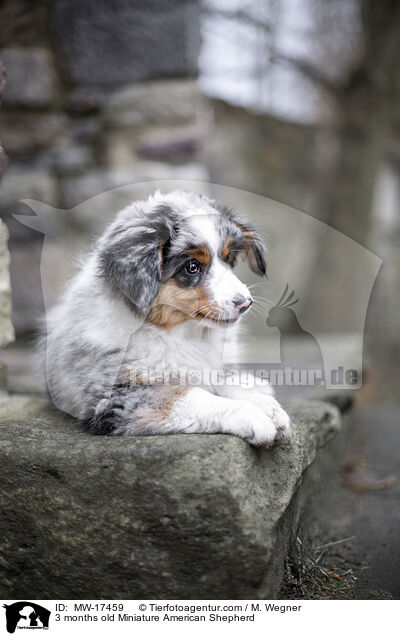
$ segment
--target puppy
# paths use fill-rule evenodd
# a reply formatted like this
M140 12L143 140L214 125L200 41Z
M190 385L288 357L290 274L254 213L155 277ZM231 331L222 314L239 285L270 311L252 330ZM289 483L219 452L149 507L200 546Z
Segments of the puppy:
M265 276L264 244L254 227L238 217L234 212L216 201L195 193L176 191L165 195L158 192L146 201L135 202L119 213L94 246L81 269L70 283L59 305L52 309L47 318L47 334L41 345L46 364L46 375L50 396L57 407L79 419L91 433L109 435L143 435L181 433L224 433L236 435L255 445L271 445L275 439L289 436L290 418L274 398L269 384L249 389L219 381L215 386L201 379L223 369L223 349L226 338L232 348L237 344L237 324L254 302L249 291L232 271L239 253L245 253L251 270ZM200 372L200 382L194 386L181 378L181 369Z

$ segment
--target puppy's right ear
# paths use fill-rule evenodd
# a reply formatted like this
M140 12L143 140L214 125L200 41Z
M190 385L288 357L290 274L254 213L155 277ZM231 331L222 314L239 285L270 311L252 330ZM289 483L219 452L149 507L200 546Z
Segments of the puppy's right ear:
M143 316L147 315L160 289L162 278L162 263L164 246L169 242L176 231L171 210L165 206L158 206L156 209L142 217L141 223L125 230L122 226L116 233L116 238L111 238L110 242L102 247L99 257L101 276L111 282L125 297L136 313ZM122 234L121 238L117 237Z

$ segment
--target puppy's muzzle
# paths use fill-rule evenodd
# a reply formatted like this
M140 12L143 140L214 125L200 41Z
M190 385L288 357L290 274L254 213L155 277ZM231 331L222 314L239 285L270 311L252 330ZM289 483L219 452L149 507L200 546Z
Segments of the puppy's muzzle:
M247 311L253 303L254 302L252 297L237 296L233 299L233 303L235 307L241 314Z

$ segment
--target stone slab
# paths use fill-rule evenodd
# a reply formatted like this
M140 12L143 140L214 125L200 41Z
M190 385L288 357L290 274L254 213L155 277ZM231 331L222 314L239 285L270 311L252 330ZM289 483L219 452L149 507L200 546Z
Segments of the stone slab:
M314 459L318 451L340 428L340 417L336 407L320 402L300 402L289 407L294 423L293 440L270 449L254 449L238 438L225 435L180 435L127 438L93 437L81 431L72 419L50 409L41 398L15 397L0 400L0 478L2 485L0 496L0 595L4 598L50 599L54 598L121 599L144 598L178 599L237 598L274 598L278 592L292 528L296 499L304 472Z

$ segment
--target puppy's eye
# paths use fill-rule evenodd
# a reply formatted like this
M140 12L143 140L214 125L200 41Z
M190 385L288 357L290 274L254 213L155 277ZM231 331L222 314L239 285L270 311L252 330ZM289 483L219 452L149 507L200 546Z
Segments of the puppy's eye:
M198 261L194 260L191 260L185 267L185 271L188 273L193 275L194 274L198 273L200 269L200 265Z

